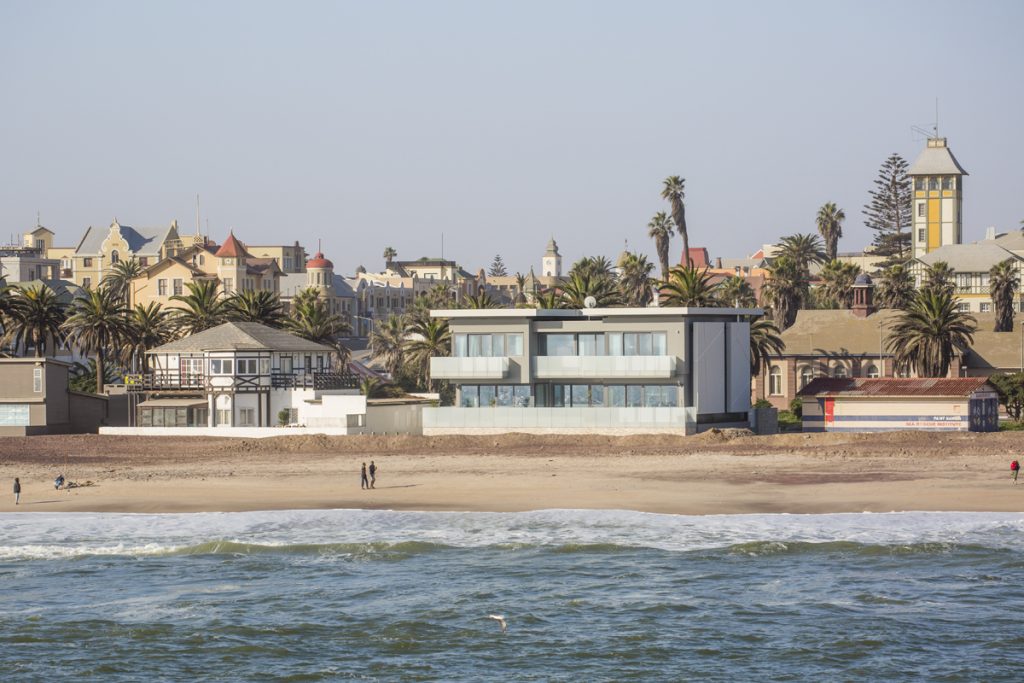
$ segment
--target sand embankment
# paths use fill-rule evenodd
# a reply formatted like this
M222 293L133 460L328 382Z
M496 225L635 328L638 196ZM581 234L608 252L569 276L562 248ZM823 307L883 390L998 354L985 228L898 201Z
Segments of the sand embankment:
M766 438L726 432L687 437L652 436L602 437L505 435L488 437L370 437L283 436L269 439L79 436L0 438L0 511L117 511L140 512L219 511L298 508L362 508L512 511L551 508L608 508L691 514L762 512L808 513L913 510L1024 511L1024 477L1016 487L1009 480L1011 458L1023 460L1024 436L1019 433L975 434L910 433L782 435ZM380 467L376 491L360 490L359 465L372 459ZM55 492L51 480L59 471L85 487ZM15 508L10 491L16 475L23 482L22 505Z

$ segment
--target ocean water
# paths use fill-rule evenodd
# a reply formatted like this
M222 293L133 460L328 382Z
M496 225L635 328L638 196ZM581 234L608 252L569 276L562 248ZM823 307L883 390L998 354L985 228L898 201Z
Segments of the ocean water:
M1024 681L1024 514L966 513L680 516L617 511L554 510L525 513L459 513L322 510L199 514L0 514L0 678L15 681L269 680L520 681L863 681L867 680ZM504 635L488 614L505 615L509 629Z

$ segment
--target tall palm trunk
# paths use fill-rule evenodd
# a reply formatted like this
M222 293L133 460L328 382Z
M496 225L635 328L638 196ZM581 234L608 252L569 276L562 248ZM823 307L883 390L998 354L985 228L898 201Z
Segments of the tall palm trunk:
M692 267L692 262L689 251L688 236L685 217L685 206L680 198L674 198L672 202L672 209L673 219L676 224L679 233L682 239L685 263L687 267Z
M96 374L97 394L103 395L105 375L105 366L104 353L102 349L97 351L96 358Z

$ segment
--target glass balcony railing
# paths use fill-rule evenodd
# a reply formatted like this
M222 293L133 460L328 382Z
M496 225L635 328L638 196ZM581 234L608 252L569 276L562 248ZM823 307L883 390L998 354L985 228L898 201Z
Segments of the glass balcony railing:
M631 379L635 378L666 379L673 377L676 372L676 356L538 356L534 358L534 378L539 379L605 378L616 379Z
M497 407L462 408L456 407L425 407L422 413L424 433L443 433L449 430L465 432L513 431L517 429L591 432L598 431L617 432L675 432L681 434L691 434L696 432L696 410L692 407L583 407L577 408Z
M433 379L464 380L489 379L494 380L507 378L509 370L509 357L432 357L430 363L430 374Z

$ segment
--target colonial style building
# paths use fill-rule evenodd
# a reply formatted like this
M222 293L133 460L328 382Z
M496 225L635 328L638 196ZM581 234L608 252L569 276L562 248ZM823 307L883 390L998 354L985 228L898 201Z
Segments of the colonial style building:
M963 179L967 174L952 153L945 137L928 139L926 147L910 167L908 174L913 184L912 227L913 256L919 258L943 246L962 244L962 223Z
M164 228L138 228L120 225L116 218L106 230L89 226L74 252L71 279L81 286L87 288L97 286L119 261L135 259L145 268L165 258L176 254L185 247L178 233L177 221Z
M652 432L691 433L701 427L747 424L750 403L749 318L762 314L758 309L595 308L579 310L497 309L432 310L431 316L449 319L452 335L452 356L431 359L431 377L457 383L456 406L423 409L424 433L492 433L512 431L534 433L633 433Z
M946 263L954 272L955 293L959 300L958 305L961 311L986 313L993 312L993 305L990 291L990 269L1002 261L1010 260L1014 265L1019 280L1024 284L1024 257L1001 246L995 238L968 244L952 244L939 247L930 251L911 262L911 269L919 288L925 279L929 267L941 262ZM1024 294L1018 289L1018 308Z

